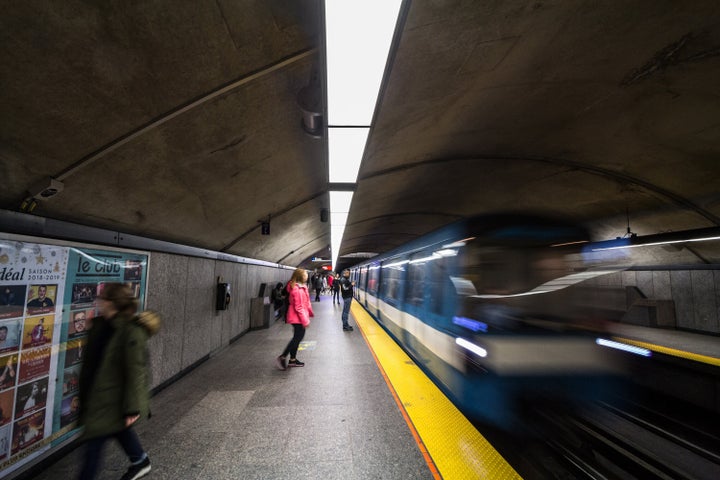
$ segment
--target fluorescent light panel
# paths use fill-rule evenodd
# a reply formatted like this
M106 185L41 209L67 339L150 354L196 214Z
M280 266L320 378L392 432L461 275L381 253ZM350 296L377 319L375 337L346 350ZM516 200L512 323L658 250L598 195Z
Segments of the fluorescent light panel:
M337 261L339 250L342 240L344 233L345 225L339 225L331 224L331 263L334 270L337 265Z
M713 241L720 240L720 237L714 236L712 237L694 238L666 241L646 243L621 245L610 247L606 247L592 248L592 251L614 250L632 248L665 245L683 243L696 242Z
M331 233L331 244L332 266L336 267L338 255L344 232L347 218L353 198L353 192L341 191L329 191L330 201Z
M353 196L353 192L343 191L329 191L330 201L330 213L347 213L350 211L350 207L352 200Z
M354 183L356 182L369 130L366 126L361 128L328 128L328 135L329 163L329 181L332 183Z
M334 225L345 226L346 224L347 219L348 215L348 212L336 212L332 213L331 211L330 218L332 223L330 224Z
M328 108L328 126L341 125L370 126L402 0L368 0L358 1L336 0L325 0L327 84Z
M356 183L386 64L402 0L365 0L361 1L325 0L325 9L327 88L329 183ZM352 197L352 192L330 192L332 264L335 268Z

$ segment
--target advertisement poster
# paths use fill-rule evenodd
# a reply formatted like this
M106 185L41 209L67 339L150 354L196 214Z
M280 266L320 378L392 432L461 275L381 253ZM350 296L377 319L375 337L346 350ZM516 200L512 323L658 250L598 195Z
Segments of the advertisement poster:
M96 301L106 283L126 283L138 298L140 309L144 308L148 261L148 255L141 253L81 248L0 239L0 477L20 467L76 433L80 406L79 381L88 330L97 314Z

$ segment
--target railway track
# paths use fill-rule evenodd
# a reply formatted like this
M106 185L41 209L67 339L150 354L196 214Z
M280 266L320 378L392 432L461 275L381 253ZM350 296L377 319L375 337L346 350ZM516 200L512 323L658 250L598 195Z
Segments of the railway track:
M586 407L582 411L568 414L551 411L535 410L533 417L533 427L546 444L544 449L535 448L531 456L534 471L525 473L526 478L631 479L705 480L720 478L720 442L714 431L706 431L651 409L636 405L632 408L606 403L599 403Z

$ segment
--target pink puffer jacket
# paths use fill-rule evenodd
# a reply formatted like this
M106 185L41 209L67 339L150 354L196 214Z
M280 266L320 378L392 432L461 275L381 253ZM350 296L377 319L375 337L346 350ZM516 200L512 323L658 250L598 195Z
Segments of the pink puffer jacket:
M296 324L301 324L305 327L308 327L310 323L310 317L314 317L314 313L310 301L308 290L306 285L296 284L294 288L289 289L289 305L286 317L287 319L287 323Z

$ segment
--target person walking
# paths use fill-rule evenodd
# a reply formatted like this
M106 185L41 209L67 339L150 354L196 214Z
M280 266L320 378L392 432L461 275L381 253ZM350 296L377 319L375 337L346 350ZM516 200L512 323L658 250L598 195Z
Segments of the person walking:
M294 271L288 284L287 289L289 296L289 306L286 315L286 322L293 325L293 336L280 356L276 359L277 365L280 370L285 370L289 367L303 367L304 363L297 359L297 351L301 341L304 337L306 329L310 324L310 317L314 317L314 313L310 301L308 289L306 284L308 275L304 269L299 268ZM290 361L285 357L290 356Z
M343 301L342 322L344 331L354 331L353 327L349 325L348 318L351 305L353 298L355 282L350 280L350 274L349 270L343 270L343 277L339 280L341 297L342 297Z
M149 337L159 331L160 317L151 311L136 315L138 304L129 287L119 283L107 283L98 299L98 309L100 316L94 318L88 334L87 355L81 370L79 390L80 400L80 425L84 427L85 457L79 479L84 480L94 479L99 469L102 450L107 440L113 438L117 440L132 464L120 480L136 480L148 474L151 469L150 460L132 426L142 418L149 418L149 379L146 344Z

